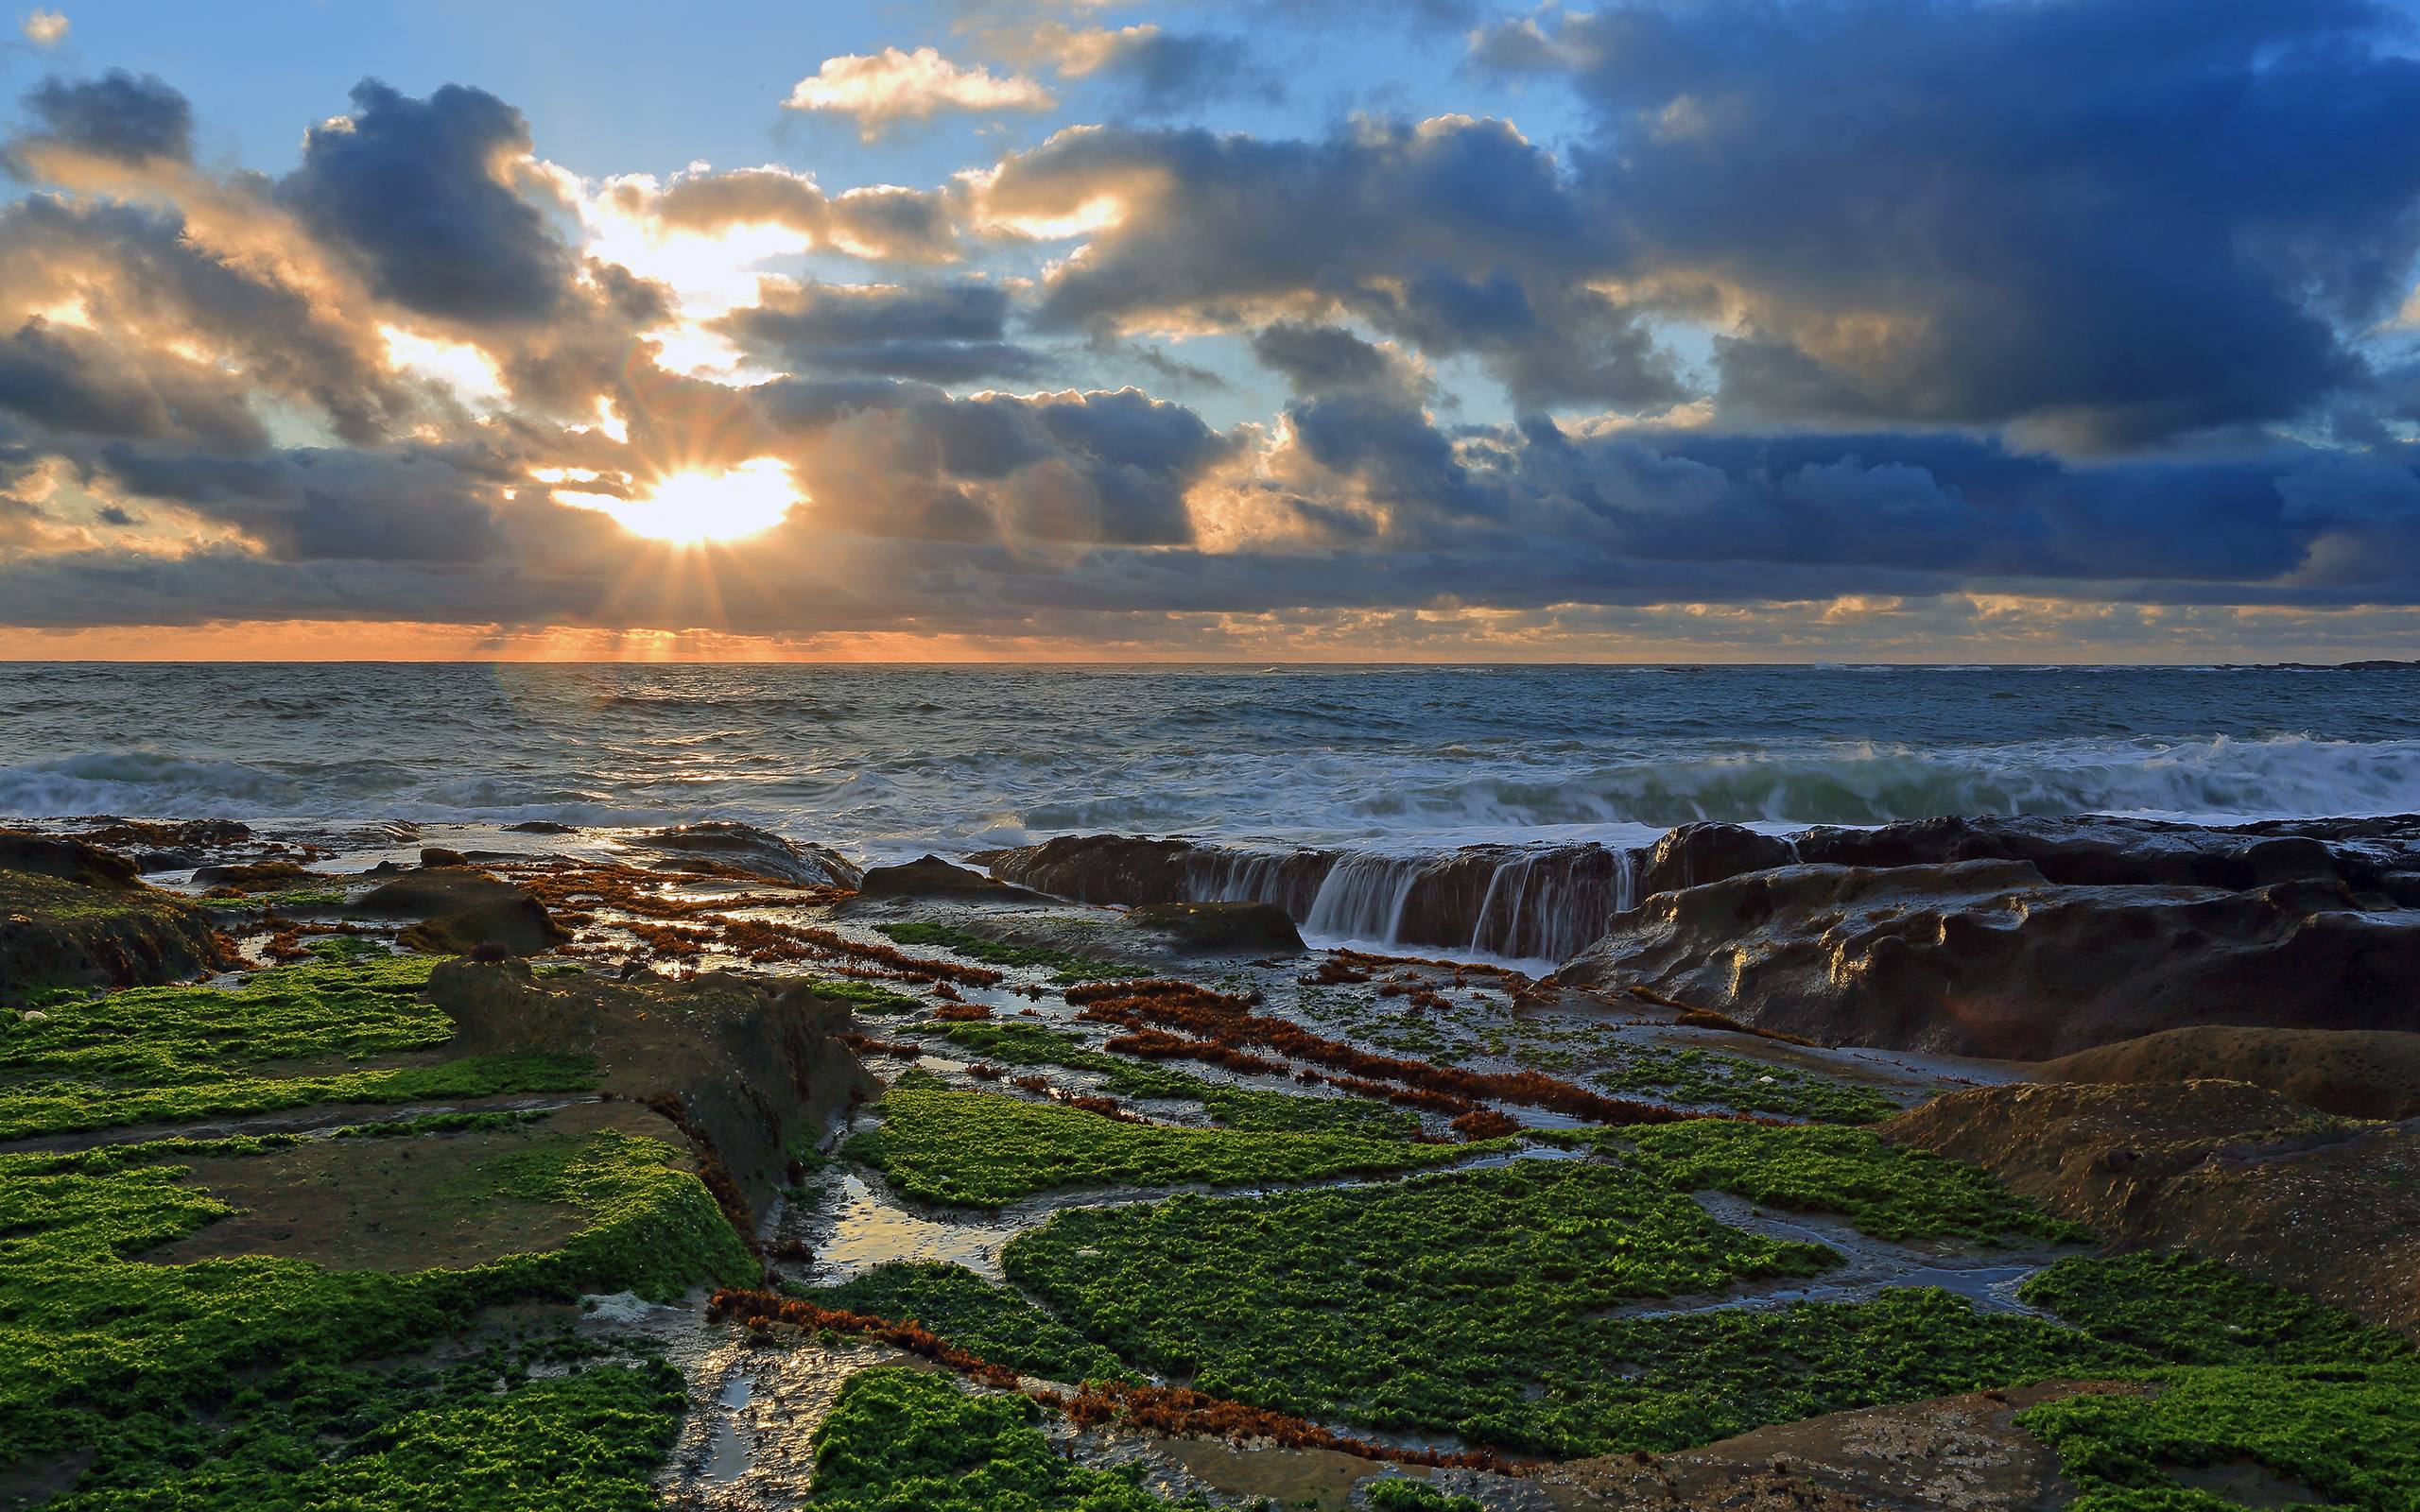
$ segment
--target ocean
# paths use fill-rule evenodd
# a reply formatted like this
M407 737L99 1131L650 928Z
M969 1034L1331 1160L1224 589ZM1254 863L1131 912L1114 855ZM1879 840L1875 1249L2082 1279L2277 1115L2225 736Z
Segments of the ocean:
M1634 846L1682 821L1720 818L1777 830L1946 815L2106 813L2221 821L2420 811L2420 668L1336 666L937 666L0 663L0 815L498 823L541 818L591 827L737 818L872 862L1105 831L1409 854L1478 843L1589 840Z

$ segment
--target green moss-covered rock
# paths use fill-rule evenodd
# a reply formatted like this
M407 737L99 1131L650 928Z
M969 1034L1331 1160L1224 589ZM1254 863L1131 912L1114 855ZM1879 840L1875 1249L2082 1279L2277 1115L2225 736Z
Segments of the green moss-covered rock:
M125 987L173 982L237 965L235 950L207 915L171 894L128 880L121 885L31 871L0 869L0 1003L19 1004L44 988Z

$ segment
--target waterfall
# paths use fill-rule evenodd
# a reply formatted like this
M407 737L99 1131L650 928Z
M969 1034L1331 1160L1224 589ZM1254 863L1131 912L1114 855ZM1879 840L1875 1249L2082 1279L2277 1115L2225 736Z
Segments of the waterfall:
M1269 902L1282 906L1309 936L1400 948L1442 948L1511 958L1560 961L1600 937L1610 914L1635 904L1639 861L1627 850L1586 844L1530 848L1489 846L1411 856L1367 852L1272 852L1203 847L1184 855L1182 881L1187 896L1201 902Z

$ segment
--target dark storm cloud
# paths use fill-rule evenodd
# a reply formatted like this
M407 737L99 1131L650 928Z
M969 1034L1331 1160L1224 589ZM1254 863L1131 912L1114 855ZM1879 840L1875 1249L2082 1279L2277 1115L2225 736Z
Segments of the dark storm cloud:
M1497 374L1521 408L1581 401L1650 408L1683 397L1669 361L1624 306L1580 284L1611 257L1616 225L1565 187L1550 156L1502 122L1444 118L1415 127L1369 123L1324 142L1270 141L1201 131L1103 128L1066 132L1007 162L990 196L1006 212L1068 213L1102 192L1131 197L1135 210L1049 279L1036 318L1045 327L1069 328L1179 311L1237 325L1270 308L1347 311L1439 354L1470 353Z
M280 184L280 198L324 239L348 249L362 262L379 294L421 314L475 323L525 323L545 319L562 304L576 264L572 253L537 208L518 195L505 175L509 163L530 150L529 129L518 111L481 90L447 84L424 100L412 98L373 78L354 89L354 114L313 128L305 137L302 165Z
M884 375L952 384L985 377L1030 377L1046 366L1039 354L1004 339L1009 294L996 285L973 281L924 287L766 284L761 303L734 312L712 325L752 353L796 372Z
M94 334L72 327L55 328L37 317L0 339L0 406L58 432L95 437L195 442L220 452L251 452L266 448L268 436L247 404L249 387L233 374L166 352L120 349Z
M2077 444L2112 448L2181 432L2292 417L2363 371L2350 340L2400 299L2420 245L2420 63L2400 54L2404 20L2361 0L2051 0L2023 5L1837 0L1790 7L1717 0L1694 6L1626 3L1538 24L1508 22L1479 42L1482 63L1564 73L1597 112L1600 136L1575 157L1574 190L1622 222L1617 271L1701 279L1737 292L1749 323L1718 350L1723 406L1746 421L1988 424L2024 422Z
M157 159L182 162L190 160L193 116L190 104L181 93L157 77L112 69L95 78L78 80L48 77L25 95L25 104L42 127L33 141L75 148L130 163Z
M495 522L501 477L492 462L418 446L392 450L296 449L248 460L173 453L122 443L105 446L91 456L92 467L130 496L170 502L234 526L255 540L268 558L289 562L337 560L467 564L490 558L503 541Z

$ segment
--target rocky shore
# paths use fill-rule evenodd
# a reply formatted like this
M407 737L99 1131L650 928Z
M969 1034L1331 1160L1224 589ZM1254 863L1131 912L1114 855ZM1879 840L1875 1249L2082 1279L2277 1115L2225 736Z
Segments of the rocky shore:
M646 831L84 819L0 833L0 1506L427 1504L958 1509L1886 1507L2408 1506L2420 1489L2420 1212L2412 1209L2420 1074L2420 819L2205 827L2110 819L1957 819L1789 834L1687 824L1648 847L1485 847L1413 858L1105 835L881 867L735 823Z

